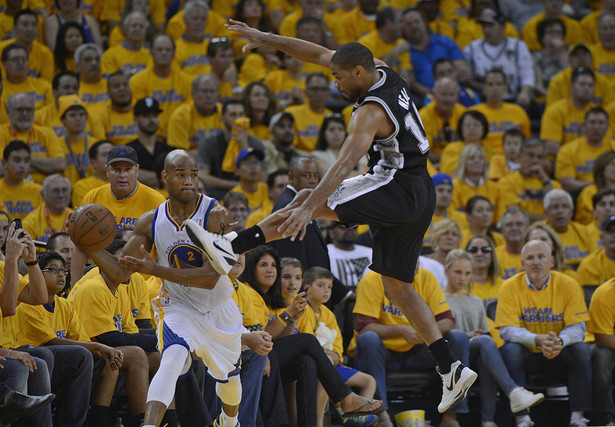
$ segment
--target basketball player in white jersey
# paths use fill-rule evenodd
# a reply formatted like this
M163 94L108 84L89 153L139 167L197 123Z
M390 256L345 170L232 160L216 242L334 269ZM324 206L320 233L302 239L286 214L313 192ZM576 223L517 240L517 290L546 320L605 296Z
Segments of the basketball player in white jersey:
M191 352L201 357L208 368L208 373L217 381L216 392L222 403L223 410L213 426L235 427L241 395L241 385L239 377L239 360L241 352L242 317L236 304L231 298L233 288L227 276L217 274L201 251L190 239L183 224L187 221L212 231L219 231L222 225L233 222L232 215L215 200L197 192L198 182L198 166L189 153L183 150L175 150L167 155L162 176L168 185L169 199L156 209L141 216L137 222L133 235L117 258L104 251L90 252L90 256L106 274L119 282L124 281L135 271L164 278L159 295L154 301L158 320L158 346L162 354L160 366L150 385L148 392L144 426L158 426L174 395L177 379L188 371L192 363ZM341 402L344 412L352 412L361 407L365 410L376 410L381 402L368 403L365 398L352 393ZM154 244L158 256L156 261L148 254Z

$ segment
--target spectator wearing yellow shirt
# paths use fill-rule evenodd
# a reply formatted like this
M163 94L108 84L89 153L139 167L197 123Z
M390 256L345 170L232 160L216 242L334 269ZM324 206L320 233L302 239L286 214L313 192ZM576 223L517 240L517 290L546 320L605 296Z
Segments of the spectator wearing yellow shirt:
M217 104L218 98L218 90L219 86L217 78L209 74L197 76L192 82L192 100L184 103L177 107L169 119L168 134L168 144L173 147L189 150L196 152L199 142L211 132L214 130L223 128L222 118L222 114Z
M300 9L289 14L283 18L278 29L280 35L290 37L297 37L296 27L299 20L304 17L309 17L318 19L325 30L323 41L322 39L323 46L334 50L340 43L344 43L345 31L339 21L335 19L333 15L324 10L324 0L299 0Z
M547 18L539 23L537 29L539 41L544 49L532 52L534 65L535 81L535 93L538 102L542 102L547 94L547 88L552 78L567 67L568 61L568 47L563 42L565 27L564 23L558 18Z
M128 82L129 77L120 71L109 76L107 83L110 100L105 102L91 110L93 121L95 135L102 135L116 145L122 145L136 138L137 130L133 114L132 93Z
M280 60L273 48L265 45L256 47L254 52L248 54L243 61L240 70L238 78L238 82L240 86L246 88L249 84L261 81L270 73L279 69L280 64Z
M433 93L434 102L420 109L419 114L427 137L430 142L430 149L429 158L435 164L439 164L444 149L448 144L459 140L457 127L461 117L465 111L465 107L457 102L459 94L459 86L455 80L446 77L437 80L434 86Z
M599 41L590 47L593 56L596 73L607 77L611 84L615 84L615 12L611 11L603 11L598 20L598 29Z
M597 192L592 198L593 212L592 210L593 221L586 225L586 231L590 240L590 253L603 248L603 243L601 239L602 227L605 221L610 217L615 215L615 189L606 188Z
M546 109L541 120L540 138L546 142L549 155L555 156L561 147L565 144L583 135L583 124L585 120L585 115L592 107L591 100L594 90L595 76L592 70L585 68L577 68L573 73L571 80L570 91L570 96L566 99L560 100L554 103Z
M591 245L589 237L586 232L585 226L572 220L574 208L572 197L565 191L561 189L553 189L546 194L543 202L546 215L546 224L553 228L563 242L565 261L567 265L576 270L582 259L588 256Z
M611 139L606 137L609 127L608 114L602 107L594 107L585 114L584 131L585 135L566 144L559 151L556 158L555 176L565 190L571 193L580 192L584 187L593 183L593 171L596 158L601 154L613 148Z
M234 57L233 48L229 38L223 37L222 38L216 37L211 40L207 48L207 54L211 67L211 74L217 77L220 83L219 94L220 101L234 97L233 93L242 89L238 86L237 75L237 71L234 64Z
M480 112L485 116L489 124L489 132L486 138L481 142L488 160L490 160L496 154L503 155L502 142L502 137L505 131L512 129L520 129L525 137L531 137L530 121L528 116L524 109L516 104L502 101L507 90L506 81L506 76L502 70L497 69L486 72L483 88L483 92L486 97L486 101L471 108Z
M50 236L58 232L67 230L66 225L69 215L74 211L68 207L71 200L71 188L70 181L65 177L59 174L54 174L45 178L41 190L41 195L44 203L27 215L23 220L23 226L24 230L28 231L34 240L46 242Z
M101 62L102 50L95 44L89 43L79 46L76 50L74 56L76 70L79 75L79 95L83 103L89 105L101 104L109 100L109 96L107 92L107 81L101 78Z
M582 260L577 271L578 282L582 285L591 285L598 286L607 280L615 277L615 216L609 216L603 223L601 230L601 238L602 248L598 249Z
M452 206L453 184L451 177L443 173L438 173L432 176L436 194L436 203L434 212L430 226L424 237L423 242L423 247L433 247L431 235L432 227L445 218L453 219L461 229L468 227L466 216L457 210ZM461 240L461 232L459 238L459 243Z
M481 147L481 142L485 139L488 134L488 124L487 120L483 114L477 111L472 110L468 110L462 113L457 123L457 129L459 140L455 142L448 143L442 151L439 168L441 172L452 175L457 169L459 165L459 157L462 150L467 146L473 144Z
M39 109L54 102L50 82L40 78L30 77L28 73L28 53L26 47L20 43L14 42L3 48L1 58L6 75L6 79L3 82L3 88L0 100L1 106L6 106L7 100L10 96L19 93L25 93L31 95L35 102L35 109ZM0 108L0 123L7 123L4 108Z
M568 67L555 75L549 83L546 102L548 107L556 101L567 98L570 94L570 86L571 80L574 70L580 67L593 69L593 58L590 48L584 43L576 43L569 48ZM591 102L595 104L605 106L615 100L615 92L610 88L612 86L607 77L597 73Z
M244 194L248 200L249 207L251 212L262 207L269 200L267 188L267 185L259 180L262 173L262 168L261 164L264 159L265 155L263 151L250 148L241 151L237 157L235 164L235 174L239 179L239 185L231 189L230 192L238 192Z
M162 110L160 117L160 123L157 134L161 137L166 137L172 113L183 103L188 101L190 97L190 76L183 72L173 64L175 53L175 43L167 34L160 34L153 39L150 51L152 64L132 77L129 82L134 99L141 99L150 96L157 100Z
M461 247L465 247L472 238L479 236L487 236L494 242L493 248L505 244L505 240L500 233L491 230L493 222L495 207L489 198L481 195L475 195L470 198L464 208L466 212L468 227L462 230Z
M145 15L149 24L146 33L146 40L151 41L156 34L164 33L166 18L166 5L164 0L130 0L124 1L123 0L115 2L118 6L123 2L123 10L116 9L112 12L113 17L107 16L99 20L107 22L107 29L112 28L109 35L109 47L114 47L121 43L125 37L123 26L127 16L132 12L138 11ZM111 6L114 2L107 1L104 6Z
M377 0L359 0L357 6L350 11L341 15L339 22L344 31L344 37L341 43L346 43L356 41L363 36L376 29L376 16L378 11L379 1Z
M46 175L63 171L65 167L64 156L59 140L51 129L33 124L35 113L33 96L21 92L8 98L7 105L10 122L0 126L0 150L4 148L10 141L17 140L24 141L30 148L32 156L30 164L30 172L34 181L38 183L42 183Z
M246 228L250 228L271 214L273 207L287 187L289 181L288 178L288 169L278 169L275 171L268 174L267 183L269 200L260 208L251 213L246 220Z
M228 32L225 27L226 19L214 11L209 9L207 2L201 1L199 7L208 6L208 12L204 32L205 38L210 39L213 37L228 37ZM174 40L177 41L186 31L185 17L186 13L185 7L190 3L198 0L190 0L184 4L184 9L178 12L170 19L168 21L165 32Z
M279 108L283 109L291 105L296 105L304 103L304 98L306 75L302 72L303 62L287 54L281 53L282 61L284 69L276 70L270 73L265 77L264 82L273 94Z
M16 41L25 46L28 52L28 75L35 78L42 78L50 82L54 75L54 69L53 54L49 48L37 40L38 36L38 19L37 14L28 9L23 9L16 14L14 18L14 28L16 39L7 41L0 43L0 51L4 49L7 45Z
M11 142L4 148L3 153L2 165L4 170L4 175L0 181L0 200L2 200L4 210L13 218L23 219L28 214L35 209L43 202L40 193L42 187L38 184L25 181L30 167L30 149L25 142L16 140Z
M506 131L505 131L502 137L502 147L503 155L499 154L493 155L490 161L488 175L489 179L496 181L512 172L518 170L520 166L521 149L524 141L526 140L525 136L519 129L511 129Z
M76 94L59 97L59 114L65 130L65 134L61 141L65 157L66 167L63 174L71 181L71 185L91 174L89 167L89 157L88 155L89 145L93 143L93 138L89 137L86 132L88 113Z
M592 212L593 208L592 198L598 191L607 188L615 188L615 151L610 150L603 153L595 160L593 176L594 178L594 183L584 187L578 197L577 202L575 220L584 224L590 223L593 218Z
M579 41L587 41L582 27L580 23L574 19L568 17L561 12L565 2L564 0L541 0L545 11L534 16L526 22L521 31L521 36L531 51L540 50L541 48L536 29L539 23L547 18L560 18L564 23L566 28L564 42L567 46Z
M285 111L289 113L294 117L294 121L296 136L294 144L297 149L309 152L314 150L318 141L319 130L326 115L333 113L326 106L330 93L329 82L326 76L321 73L311 73L306 80L306 104L288 107Z
M135 74L144 69L151 63L151 58L148 50L144 44L146 40L146 34L149 24L148 20L144 14L140 12L130 12L123 21L123 30L126 37L120 44L105 51L102 56L101 65L101 69L104 79L114 72L121 71L128 75Z
M267 18L265 14L265 8L270 12L273 12L274 18L277 22L277 26L270 18L271 28L278 28L279 22L283 19L282 10L272 10L272 6L275 8L277 6L266 4L261 0L240 0L234 8L233 13L229 16L238 21L246 23L250 28L262 28L267 27ZM239 58L244 57L245 53L241 50L247 45L248 41L242 34L234 32L230 34L230 39L232 43L235 56ZM215 0L211 3L215 6L212 9L217 12L216 3L228 5L228 2L221 0ZM221 15L227 16L225 13Z
M323 27L320 20L309 16L305 16L298 20L296 26L297 38L319 44L321 44L325 34ZM308 75L314 72L323 72L329 79L329 81L333 81L334 79L328 67L323 67L323 66L307 62L303 62L303 74Z
M601 8L583 17L580 22L583 29L585 33L585 37L587 41L591 43L595 43L599 41L598 28L598 20L601 15L603 11L615 12L615 1L611 0L602 0L600 3Z
M505 240L505 244L496 247L495 251L500 267L501 277L504 281L521 271L521 250L523 246L523 237L525 232L529 226L529 217L522 211L515 207L508 209L502 216L499 223L501 233Z
M83 179L78 180L73 187L72 198L72 204L74 208L80 206L83 198L90 190L100 187L108 182L106 171L106 164L108 152L114 146L111 142L104 140L100 140L95 143L89 148L88 153L90 164L92 166L93 174Z

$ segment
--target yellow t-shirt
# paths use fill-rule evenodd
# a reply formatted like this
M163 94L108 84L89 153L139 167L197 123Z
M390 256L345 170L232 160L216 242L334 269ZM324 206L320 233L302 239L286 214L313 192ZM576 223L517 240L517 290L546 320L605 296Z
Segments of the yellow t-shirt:
M503 281L501 278L497 278L495 285L490 278L485 284L481 284L475 283L474 284L471 294L479 298L484 301L484 300L493 298L497 298Z
M584 110L579 110L574 106L569 97L555 102L545 110L541 122L540 139L545 140L554 140L563 145L583 135L583 129L586 112L594 106L590 102Z
M588 144L585 136L571 141L563 146L558 152L556 158L555 177L559 180L565 177L572 177L582 181L593 181L593 173L595 161L600 154L613 149L611 145L611 140L607 138L604 139L601 147L595 147Z
M191 100L178 106L170 117L168 127L168 144L173 147L189 150L197 148L200 140L215 129L223 129L222 116L220 107L216 107L212 114L205 116L201 115L195 107L193 101Z
M505 156L501 154L494 154L491 158L489 162L488 176L490 180L497 181L510 173L510 169Z
M82 199L82 205L90 203L97 203L107 207L114 215L116 220L118 230L126 226L135 226L136 222L141 215L156 208L165 201L165 198L157 191L139 182L138 187L134 194L124 199L119 200L112 194L110 184L107 183L88 192Z
M615 262L607 257L604 249L599 249L582 260L577 271L577 276L578 280L581 285L599 285L612 278L615 277Z
M590 318L587 324L587 331L594 334L615 335L615 278L613 278L602 284L595 290L590 303L589 312Z
M79 97L81 98L81 102L89 106L89 104L93 105L97 105L102 104L109 101L109 96L107 90L107 81L101 78L97 83L89 83L81 81L79 87ZM88 111L93 112L93 108Z
M137 49L129 46L125 41L116 46L109 48L103 53L101 61L101 74L106 77L113 73L120 71L127 75L132 75L144 69L152 64L152 59L149 50L142 45Z
M320 316L316 315L312 307L309 304L297 323L297 327L300 333L306 333L314 335L318 327L322 324L331 330L336 331L336 337L334 341L332 350L338 355L340 362L343 358L343 341L341 332L335 316L332 311L322 304L320 307Z
M574 221L570 221L568 228L566 232L556 232L562 241L564 249L564 255L565 263L570 266L578 266L583 259L589 255L589 251L591 244L588 236L585 231L585 226Z
M593 212L593 197L598 191L598 187L594 184L590 184L582 189L577 199L577 203L575 216L574 220L582 224L588 224L594 221Z
M604 247L601 240L601 235L602 231L598 227L595 220L594 222L590 223L586 225L586 232L590 241L590 254Z
M589 320L589 315L586 308L582 290L575 280L559 272L551 271L551 279L546 287L539 291L531 290L526 283L526 273L522 272L505 281L500 288L496 316L496 327L513 326L524 328L535 334L546 334L550 331L559 334L564 327ZM534 352L539 353L540 349L536 347L529 347Z
M243 321L243 325L250 330L260 330L265 328L269 320L269 311L265 302L255 289L239 281L234 281L234 290L232 298L237 304L242 315Z
M3 208L13 219L17 218L22 219L43 203L41 192L41 185L36 183L22 181L19 185L14 187L7 185L4 179L0 179L0 199L3 203Z
M444 129L445 127L443 118L438 113L436 109L436 102L432 102L419 110L419 115L428 139L430 142L430 151L436 154L440 154L444 157L443 151L449 142L458 141L457 128L459 119L466 109L463 105L456 103L453 108L451 116L448 120L448 124L451 130L450 141L446 141Z
M202 74L209 74L211 71L211 67L209 59L207 55L207 50L209 43L209 39L204 37L200 42L192 42L182 36L176 40L176 50L173 64L187 74L193 77Z
M61 231L65 231L65 224L67 221L69 216L73 211L74 209L66 208L64 213L57 216L48 211L49 222L45 213L45 205L43 202L40 206L28 214L23 220L23 226L24 230L28 231L34 240L46 242L52 234Z
M501 202L501 198L500 189L497 183L489 180L485 180L482 185L475 187L470 186L466 180L462 181L458 178L453 178L453 195L451 205L456 209L465 213L465 207L470 198L477 195L484 196L491 202L494 207L493 216L493 224L497 223L501 215L505 210Z
M0 125L0 152L3 152L4 148L12 141L16 139L26 142L30 148L32 158L64 158L64 153L60 141L51 129L36 125L32 125L30 131L25 133L11 131L10 123ZM31 174L34 182L41 184L47 175L39 172L36 172Z
M485 151L487 159L491 160L495 154L504 154L502 147L502 138L506 130L515 129L519 129L528 139L531 135L530 121L528 116L524 109L518 105L513 103L503 102L501 108L497 109L491 108L485 103L483 103L470 107L471 110L475 110L480 112L486 117L489 124L489 132L487 136L481 143Z
M229 38L229 32L224 25L227 23L226 19L211 9L208 15L207 22L203 36L208 39L215 37L225 37ZM167 23L166 32L170 37L176 41L185 33L186 29L184 18L184 12L182 9L172 17Z
M297 149L312 152L317 145L320 128L327 114L331 114L333 112L326 108L322 113L318 113L311 110L308 104L292 106L285 109L285 111L290 113L294 116L295 134L295 138L293 143Z
M363 14L359 6L347 12L343 13L339 20L339 26L343 29L344 33L342 43L345 43L357 41L368 33L376 29L375 20L375 16L369 17Z
M33 40L31 49L28 54L28 73L30 77L37 78L41 78L49 82L52 80L55 74L55 61L52 51L45 45L36 40ZM16 41L13 39L0 43L0 51L1 53L4 49L6 47ZM0 64L3 76L6 76L6 72L3 64Z
M605 76L611 84L615 83L615 51L605 49L602 43L598 42L590 46L593 58L593 63L596 73Z
M24 82L17 84L13 84L6 80L3 81L3 88L0 100L4 114L6 111L6 102L9 96L22 92L32 95L35 100L35 108L37 110L55 102L52 91L51 83L47 80L40 78L28 77Z
M460 29L455 40L462 51L471 42L475 40L484 38L484 34L482 26L480 23L476 22L476 18L472 17L462 17L457 22L457 27ZM506 22L504 26L504 36L507 37L519 38L519 34L512 23Z
M506 280L513 276L521 271L521 254L513 254L509 253L506 249L506 245L505 244L496 247L495 252L500 268L502 279Z
M458 223L461 229L467 228L469 226L467 222L467 218L465 214L456 210L451 206L449 206L446 211L445 215L440 216L435 214L432 216L432 220L429 228L425 234L423 240L423 247L431 247L433 246L430 235L432 227L436 224L442 219L447 218L451 219Z
M91 190L100 187L108 182L93 175L86 178L79 180L74 184L72 194L72 205L75 207L82 205L81 201L85 195Z
M89 158L88 151L91 146L96 141L94 138L86 136L85 138L77 141L69 141L65 138L63 138L61 143L65 157L66 167L63 175L71 181L71 187L79 180L93 174L93 170L91 166L89 166ZM70 144L72 151L72 156L71 154L67 144Z
M465 142L457 141L446 144L443 149L441 155L439 168L441 173L442 172L451 176L454 173L458 166L458 162L461 152L466 145Z
M381 275L372 271L368 271L359 282L356 289L357 299L353 313L367 316L378 319L378 323L384 325L403 325L410 326L409 321L399 308L392 304L385 295ZM440 286L434 276L426 270L419 269L412 286L426 302L435 316L450 310ZM384 346L391 351L398 352L406 352L411 350L414 345L409 343L402 337L383 339ZM354 354L357 333L355 330L353 339L348 349L349 354Z
M571 76L572 78L573 69L568 67L555 75L549 82L546 103L548 107L559 100L568 98L570 94ZM595 74L596 78L594 88L594 93L591 102L597 105L608 105L610 102L615 101L615 91L612 90L612 85L606 77L600 74Z
M242 64L239 72L238 83L241 87L245 87L250 83L263 80L269 74L279 69L273 65L268 65L264 57L260 53L254 52L248 54Z
M76 341L89 342L90 339L71 302L55 295L53 312L48 311L46 307L41 305L18 304L16 315L15 329L16 345L18 346L27 345L42 346L54 338L63 338Z
M543 199L546 192L542 181L533 177L523 177L518 169L514 172L501 178L498 182L501 196L501 205L504 209L516 204L521 209L529 213L540 215L544 215ZM556 181L552 181L552 188L561 188L561 185Z
M266 204L270 200L268 194L268 187L266 183L259 182L258 187L256 191L252 193L245 191L239 184L230 190L230 192L238 192L245 195L248 200L249 206L252 211L260 208Z
M159 116L159 128L157 134L162 137L166 136L168 131L169 121L172 114L181 104L191 99L191 87L192 77L173 66L170 75L165 78L161 78L155 75L152 67L149 67L130 78L130 83L133 99L141 99L150 96L157 100L162 111Z
M107 101L90 110L94 126L94 134L99 135L104 135L104 138L116 145L123 145L137 138L137 126L134 120L134 115L132 109L126 112L117 111L111 107L111 101Z
M34 123L41 126L52 128L58 138L64 138L66 131L62 123L57 109L54 102L36 111ZM93 125L91 116L88 111L87 123L85 131L87 135L92 135L97 139L103 139L105 135L93 135Z
M119 286L115 293L111 291L100 274L83 276L73 287L68 297L68 301L72 302L85 328L87 335L92 338L107 332L116 331L130 333L139 333L130 308L130 301L125 287Z
M537 29L538 23L544 20L546 16L544 12L536 15L528 20L521 30L521 35L523 40L531 51L542 50L542 46L538 40ZM571 45L577 42L589 42L585 37L585 33L582 28L579 22L564 15L560 14L558 17L563 21L566 29L564 39L564 43L567 45Z
M253 211L248 217L246 221L246 228L249 228L257 224L262 220L271 214L273 207L273 203L269 198L261 207Z
M290 101L291 95L295 90L300 89L303 94L305 91L305 78L297 80L290 75L287 70L276 70L266 75L264 81L265 85L271 90L278 104Z
M468 16L471 8L471 0L443 0L440 4L440 10L442 14L442 18L448 21L456 21L464 17Z
M375 58L381 59L388 55L391 51L402 40L401 38L392 43L388 43L384 42L379 35L377 30L373 30L368 33L357 40L361 44L369 48ZM407 70L413 70L409 51L406 51L393 60L393 61L389 66L399 73L402 69Z

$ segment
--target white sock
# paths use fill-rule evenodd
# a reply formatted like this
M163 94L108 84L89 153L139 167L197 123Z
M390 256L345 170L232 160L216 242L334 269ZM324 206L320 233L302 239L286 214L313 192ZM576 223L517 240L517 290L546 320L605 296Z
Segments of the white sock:
M581 411L573 411L575 412L571 412L570 422L577 420L583 419L583 412Z
M529 415L520 415L515 417L516 421L516 425L517 424L524 421L531 421L531 419Z
M237 424L238 416L236 416L232 417L226 414L223 409L222 414L222 425L226 427L235 427Z

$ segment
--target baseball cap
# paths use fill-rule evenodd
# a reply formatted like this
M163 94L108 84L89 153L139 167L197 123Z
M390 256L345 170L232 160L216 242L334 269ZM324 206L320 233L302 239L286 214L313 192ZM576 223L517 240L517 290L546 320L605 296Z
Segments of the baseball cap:
M138 162L138 157L136 152L133 148L126 145L118 145L110 149L107 156L107 165L117 162L122 161L131 163L137 166Z
M613 224L615 224L615 216L610 216L610 217L606 219L603 223L602 227L602 231L604 231L608 228Z
M270 131L273 131L274 126L276 126L281 119L284 118L289 118L294 124L294 116L289 112L288 112L283 111L278 113L271 117L269 125L270 129Z
M250 148L241 151L236 158L235 167L239 167L241 161L243 161L247 156L252 155L256 155L261 161L264 160L265 155L263 151L258 149Z
M499 14L499 12L491 8L484 8L480 15L476 20L476 21L480 23L501 24L505 22L504 18Z
M161 113L163 110L160 109L158 101L152 97L148 97L140 99L136 102L134 108L134 115L139 115L148 113L152 112L157 113Z
M87 115L87 111L85 107L82 103L78 95L74 94L66 95L60 96L58 100L59 108L59 117L62 117L70 107L77 106L81 107L85 110Z
M449 175L440 172L432 176L432 181L433 179L434 186L436 186L444 184L448 185L452 187L453 185L451 177Z

